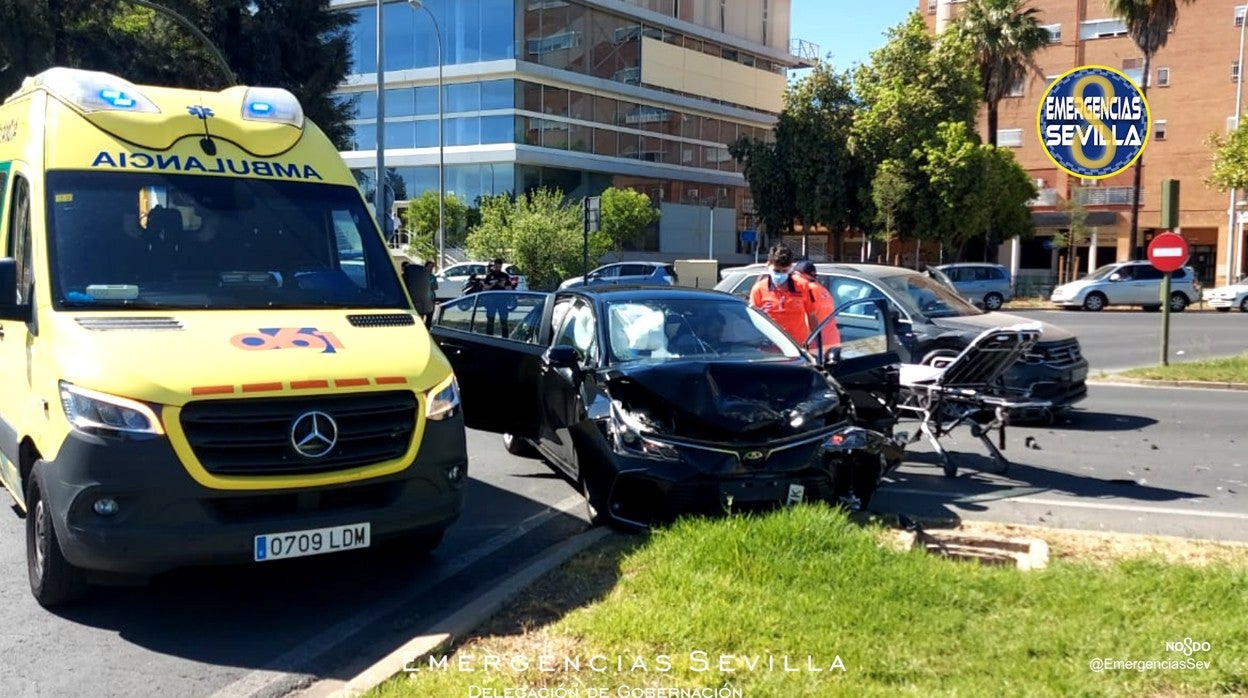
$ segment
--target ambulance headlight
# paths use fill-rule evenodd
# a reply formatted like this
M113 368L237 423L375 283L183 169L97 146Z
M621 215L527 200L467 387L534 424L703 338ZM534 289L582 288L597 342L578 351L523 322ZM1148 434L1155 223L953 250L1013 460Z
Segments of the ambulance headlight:
M296 97L287 90L278 88L252 87L245 93L241 117L245 120L288 124L299 128L303 126L304 116L302 108Z
M63 408L67 419L76 430L89 434L114 433L147 434L158 435L164 433L162 426L154 411L144 403L87 389L62 381L60 385L60 394Z
M460 403L460 396L457 381L453 375L450 379L434 387L428 394L426 410L426 416L428 420L439 421L453 417Z
M141 93L135 85L121 78L107 73L65 68L52 68L37 76L34 80L62 99L85 112L114 111L149 113L160 113L159 108Z

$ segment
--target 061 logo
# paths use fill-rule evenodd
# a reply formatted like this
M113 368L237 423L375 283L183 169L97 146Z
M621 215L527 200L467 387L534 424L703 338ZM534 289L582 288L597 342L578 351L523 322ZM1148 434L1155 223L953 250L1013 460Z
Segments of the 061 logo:
M230 338L231 345L244 350L262 350L304 348L313 348L320 349L322 353L334 353L344 347L332 333L321 331L315 328L262 328L255 332L238 334Z

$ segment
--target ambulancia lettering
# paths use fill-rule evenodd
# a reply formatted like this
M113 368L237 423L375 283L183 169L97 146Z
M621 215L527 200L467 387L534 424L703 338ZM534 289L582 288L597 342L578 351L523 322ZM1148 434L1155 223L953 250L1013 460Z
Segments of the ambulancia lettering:
M142 152L119 152L99 151L92 164L92 168L107 167L122 169L151 170L181 172L196 172L214 174L252 175L262 177L303 180L323 180L322 176L310 165L259 160L237 160L230 158L202 158L192 155L163 154Z

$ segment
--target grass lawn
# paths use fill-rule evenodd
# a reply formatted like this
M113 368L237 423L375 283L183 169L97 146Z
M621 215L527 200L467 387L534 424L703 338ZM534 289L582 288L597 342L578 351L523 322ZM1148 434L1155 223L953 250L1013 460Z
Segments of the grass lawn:
M1157 366L1133 369L1120 373L1123 377L1160 380L1200 381L1229 383L1248 383L1248 352L1235 357L1172 363L1168 366Z
M891 532L855 525L842 512L822 506L803 506L765 516L686 521L647 536L610 538L545 578L448 656L447 669L416 663L423 670L398 676L374 691L375 696L622 696L652 698L681 695L800 696L1000 696L1248 695L1248 550L1200 564L1169 564L1159 556L1080 561L1058 555L1045 570L1026 572L941 559L922 552L901 552L883 542ZM1165 646L1189 638L1210 648L1187 655ZM1173 662L1165 668L1112 667L1115 660ZM727 689L679 694L653 689ZM1112 662L1102 672L1089 669L1094 659ZM564 689L538 694L531 689Z

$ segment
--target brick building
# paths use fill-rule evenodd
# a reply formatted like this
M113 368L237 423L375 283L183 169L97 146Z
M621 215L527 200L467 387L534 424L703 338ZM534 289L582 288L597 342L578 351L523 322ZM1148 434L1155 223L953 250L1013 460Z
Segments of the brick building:
M1154 56L1148 80L1152 125L1151 139L1144 152L1139 225L1145 245L1159 225L1161 180L1176 179L1181 181L1180 229L1192 248L1191 263L1206 286L1224 283L1228 273L1228 244L1238 238L1229 272L1236 277L1246 269L1243 228L1234 223L1232 196L1205 184L1213 155L1207 137L1234 129L1245 6L1232 0L1202 0L1191 5L1179 4L1178 20L1166 47ZM1039 281L1059 270L1059 251L1051 249L1052 234L1070 222L1061 205L1073 198L1085 203L1094 232L1093 240L1078 251L1080 270L1130 257L1129 234L1133 178L1131 169L1107 180L1082 180L1057 169L1044 152L1036 133L1036 112L1047 85L1063 73L1078 66L1096 64L1117 68L1138 81L1144 80L1142 54L1127 34L1125 25L1106 9L1102 0L1031 0L1051 35L1051 43L1035 59L1042 74L1033 75L999 106L998 145L1015 149L1015 156L1040 188L1040 195L1031 203L1037 232L1033 240L1002 247L1002 263L1015 267L1023 278L1032 277ZM940 31L957 16L963 0L918 0L932 31ZM982 137L986 122L982 109L979 124Z

